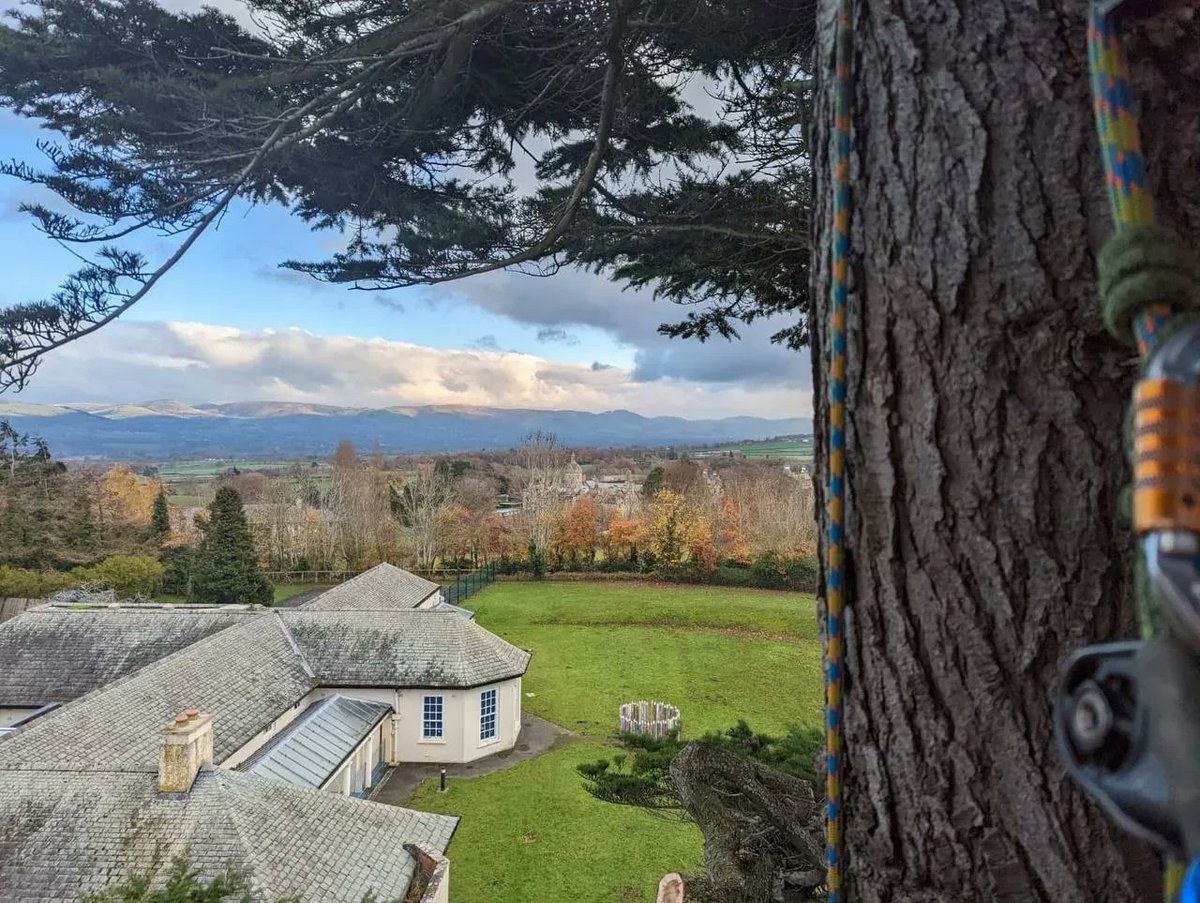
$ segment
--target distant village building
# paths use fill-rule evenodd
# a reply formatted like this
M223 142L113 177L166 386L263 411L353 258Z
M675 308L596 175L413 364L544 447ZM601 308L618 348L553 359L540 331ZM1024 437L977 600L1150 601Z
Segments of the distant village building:
M0 896L7 900L71 900L186 851L208 879L229 866L253 870L256 882L271 898L357 903L369 892L381 899L403 899L417 868L449 869L443 856L458 819L360 801L391 765L403 762L466 762L514 747L521 728L521 682L531 656L474 623L469 613L443 602L440 586L390 565L381 565L293 610L235 606L45 604L0 624Z
M565 469L564 482L566 491L572 494L577 494L583 490L584 486L584 472L582 467L577 461L573 454Z
M631 470L627 470L623 473L600 474L584 482L582 492L590 495L600 504L615 508L619 511L622 517L629 517L638 506L642 490L643 480Z

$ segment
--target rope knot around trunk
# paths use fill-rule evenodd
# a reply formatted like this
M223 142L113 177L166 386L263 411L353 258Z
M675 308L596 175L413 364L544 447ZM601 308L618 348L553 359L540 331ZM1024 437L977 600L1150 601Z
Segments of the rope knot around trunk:
M1098 258L1099 289L1102 314L1107 328L1119 340L1130 345L1135 345L1134 322L1145 309L1158 305L1166 306L1173 313L1200 310L1200 269L1194 252L1170 229L1158 224L1127 225L1115 231L1103 246Z

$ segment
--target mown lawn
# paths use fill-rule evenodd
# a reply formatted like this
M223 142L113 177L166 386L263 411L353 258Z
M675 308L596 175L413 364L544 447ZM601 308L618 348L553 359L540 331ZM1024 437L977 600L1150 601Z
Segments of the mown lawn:
M756 590L606 583L500 582L469 601L483 626L534 654L525 682L526 710L589 737L607 738L614 735L619 704L636 699L660 700L680 706L685 738L723 730L744 718L758 732L782 732L791 724L818 724L823 692L819 678L821 655L812 596Z
M284 584L274 586L274 602L277 603L281 602L303 593L316 590L323 590L331 588L334 584L300 584L292 585Z
M524 685L526 710L584 735L579 741L533 760L485 777L452 781L448 794L437 794L434 782L425 782L410 801L414 808L460 815L463 819L450 849L452 898L463 903L524 903L531 900L625 901L654 899L658 879L667 871L695 869L702 861L701 838L694 826L666 814L600 802L586 793L574 768L580 763L612 755L619 703L640 698L660 699L681 705L685 737L727 728L743 717L758 731L783 732L789 724L818 724L821 704L820 647L816 632L814 600L810 596L760 591L630 584L525 582L496 584L467 602L484 626L534 654Z
M576 765L613 754L610 746L581 741L555 750L540 758L482 778L451 780L446 794L438 793L435 781L425 782L410 801L412 808L463 816L451 846L451 898L458 903L519 903L563 901L586 903L654 900L657 882L666 871L696 869L702 862L701 837L695 826L677 813L655 812L601 802L582 790Z

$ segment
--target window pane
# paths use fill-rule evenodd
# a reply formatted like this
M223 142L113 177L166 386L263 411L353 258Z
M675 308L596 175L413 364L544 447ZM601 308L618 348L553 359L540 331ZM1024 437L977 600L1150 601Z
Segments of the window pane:
M481 692L481 716L480 739L485 740L497 738L497 690L493 689Z
M424 700L423 717L423 737L427 739L443 738L443 696L425 696Z

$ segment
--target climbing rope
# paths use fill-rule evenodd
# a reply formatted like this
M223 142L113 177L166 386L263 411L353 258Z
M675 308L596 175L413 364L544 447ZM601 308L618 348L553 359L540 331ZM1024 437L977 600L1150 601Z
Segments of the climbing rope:
M826 734L826 881L829 903L842 902L842 778L841 774L844 649L845 567L845 456L848 266L850 235L850 164L853 87L851 72L851 32L852 0L839 0L835 66L834 124L831 169L834 189L831 270L829 402L828 523L826 558L825 656Z
M1148 190L1145 165L1127 62L1115 23L1093 3L1088 32L1089 62L1094 109L1113 221L1118 234L1144 226L1153 226L1156 220L1153 200ZM1121 333L1132 312L1132 330L1140 355L1146 358L1170 311L1164 304L1142 303L1133 311L1127 303L1119 305L1108 300L1113 295L1107 284L1102 284L1101 292L1105 299L1106 319L1114 330ZM1102 282L1109 282L1104 278L1106 270L1102 262Z
M1143 360L1147 360L1172 313L1172 308L1193 305L1195 281L1188 251L1170 231L1158 226L1152 197L1148 189L1145 158L1143 154L1128 65L1115 22L1093 3L1088 31L1088 48L1093 102L1115 233L1102 250L1099 261L1100 291L1105 322L1116 337L1134 341ZM1180 901L1184 886L1186 863L1169 857L1164 868L1163 892L1165 901ZM1139 613L1146 639L1159 633L1143 588L1139 588Z

